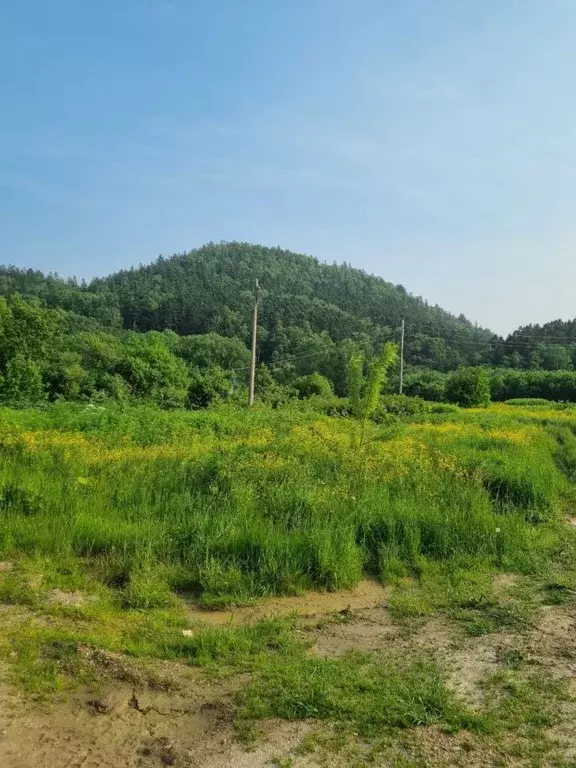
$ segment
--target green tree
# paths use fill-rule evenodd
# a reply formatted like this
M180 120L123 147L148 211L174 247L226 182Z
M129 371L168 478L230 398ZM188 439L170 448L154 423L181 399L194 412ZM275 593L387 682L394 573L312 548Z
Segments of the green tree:
M131 334L123 346L123 358L118 367L118 371L126 381L132 394L136 397L152 400L162 407L179 407L186 403L191 379L189 371L184 361L176 357L170 352L160 334Z
M416 397L420 397L426 400L440 402L445 399L445 395L447 379L447 375L430 369L411 373L406 376L404 382L404 393L410 396Z
M255 386L255 394L256 400L273 407L278 407L297 396L296 390L288 386L279 383L266 365L262 364L256 367Z
M192 369L187 401L190 408L196 409L209 407L225 401L233 394L233 386L229 375L217 366L206 370L201 370L198 368Z
M5 368L9 360L18 355L31 360L41 361L54 346L61 343L60 339L61 329L61 314L56 311L44 309L38 305L32 304L25 301L17 294L4 299L0 299L0 368Z
M240 369L247 368L250 363L250 352L239 338L228 338L215 333L211 332L201 335L181 337L176 348L176 353L191 365L200 368L210 368L219 367L225 370Z
M296 375L304 375L317 371L331 379L337 394L346 395L346 366L350 350L342 358L333 347L356 341L369 358L382 342L395 338L402 318L410 330L405 348L407 364L448 370L459 364L488 363L499 354L490 332L475 326L464 317L456 317L397 286L347 265L324 264L309 256L247 243L214 243L143 266L85 284L45 276L32 270L0 269L0 295L21 294L25 299L94 319L108 329L121 327L139 332L173 330L182 337L213 332L248 344L254 279L260 277L264 291L260 313L260 359L270 365L291 356L297 357Z
M379 356L370 361L367 366L367 373L365 377L363 371L365 362L363 357L356 355L350 358L349 367L349 398L351 411L357 417L362 420L363 424L373 415L377 407L382 390L386 380L388 370L398 357L397 345L387 341L383 346Z
M490 401L490 381L488 372L484 369L479 367L466 367L458 370L449 375L447 383L446 396L449 401L465 407L472 407L487 406Z
M82 365L82 357L75 351L62 351L58 350L49 358L44 374L48 394L51 400L61 397L68 400L75 400L84 395L88 396L93 393L89 383L90 375Z
M18 353L8 361L2 383L2 395L8 403L22 405L33 405L41 401L45 395L40 367L37 362L26 357L22 354Z
M530 358L530 368L535 369L542 369L550 371L561 370L569 370L573 368L571 353L569 348L558 344L537 344Z

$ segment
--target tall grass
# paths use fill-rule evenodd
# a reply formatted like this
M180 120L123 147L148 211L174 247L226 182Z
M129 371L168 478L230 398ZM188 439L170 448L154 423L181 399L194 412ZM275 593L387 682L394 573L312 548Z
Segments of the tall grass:
M336 589L355 586L365 570L380 576L418 571L423 561L466 559L509 568L526 568L550 538L539 535L543 525L553 521L570 498L576 417L563 413L561 428L545 424L542 414L508 406L474 412L431 415L424 420L387 426L366 425L362 451L357 447L355 422L292 409L241 411L226 409L194 414L160 412L146 407L107 409L60 405L41 411L0 410L0 552L5 559L25 553L60 558L81 558L94 577L119 590L128 607L147 608L168 604L171 590L187 591L208 604L239 601L266 594L293 593L309 588Z

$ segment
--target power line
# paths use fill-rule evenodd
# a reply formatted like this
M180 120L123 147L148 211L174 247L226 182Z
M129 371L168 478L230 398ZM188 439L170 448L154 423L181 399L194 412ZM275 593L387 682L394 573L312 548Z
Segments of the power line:
M313 352L300 355L295 355L283 358L266 363L261 363L269 367L276 366L282 364L286 362L291 362L295 360L305 359L322 355L329 350L323 351L317 350ZM230 369L230 370L238 373L250 370L251 366L239 368Z
M332 350L327 349L325 350L314 350L316 351L298 355L293 355L263 363L262 364L269 368L272 367L276 367L285 363L306 359L324 356ZM245 367L229 369L229 372L241 373L250 370L250 366ZM415 335L407 334L406 333L405 338L415 338ZM525 346L532 348L533 344L526 343ZM472 345L477 344L484 344L480 342L470 342Z
M291 355L267 362L262 364L269 368L277 367L284 364L307 359L323 357L333 351L329 348L322 350L316 350L302 354L296 355ZM454 339L455 333L452 337L434 336L429 336L415 332L411 333L404 332L404 338L409 339L424 338L428 340L449 342ZM503 345L509 343L516 347L523 347L533 349L540 339L535 342L531 342L526 340L520 340L512 342L508 342L498 339L498 344ZM484 341L471 339L466 339L467 346L474 346L486 348L493 340ZM245 367L229 369L230 373L240 373L252 370L250 365ZM560 341L552 346L564 346ZM397 332L402 333L402 327L400 327ZM576 344L576 338L572 342Z
M530 341L526 339L512 340L488 340L484 341L476 339L468 339L464 337L450 336L430 336L423 333L412 333L406 335L410 338L422 338L423 340L442 341L447 342L454 341L461 342L462 344L487 346L496 344L500 346L520 346L524 345L532 347L540 343L546 343L550 346L557 346L564 347L568 344L576 344L576 338L563 340L554 339L550 336L549 339L541 338Z

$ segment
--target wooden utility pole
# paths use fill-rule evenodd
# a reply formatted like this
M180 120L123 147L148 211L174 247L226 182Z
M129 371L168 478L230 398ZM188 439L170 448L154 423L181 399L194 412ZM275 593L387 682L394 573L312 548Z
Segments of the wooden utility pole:
M253 326L252 333L251 365L250 366L249 394L249 406L253 406L254 400L255 374L256 358L257 338L258 306L260 289L257 278L255 282L254 295Z
M401 329L400 352L400 364L399 387L399 394L403 394L403 384L404 362L404 346L405 326L405 322L403 319L401 322Z

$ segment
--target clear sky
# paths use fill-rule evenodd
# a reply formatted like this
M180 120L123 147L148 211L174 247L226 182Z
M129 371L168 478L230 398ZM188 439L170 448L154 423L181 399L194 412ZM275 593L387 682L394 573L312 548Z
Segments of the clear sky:
M198 246L209 240L247 240L310 253L326 261L348 261L498 331L506 333L518 325L576 316L576 0L0 0L0 261L87 278Z

